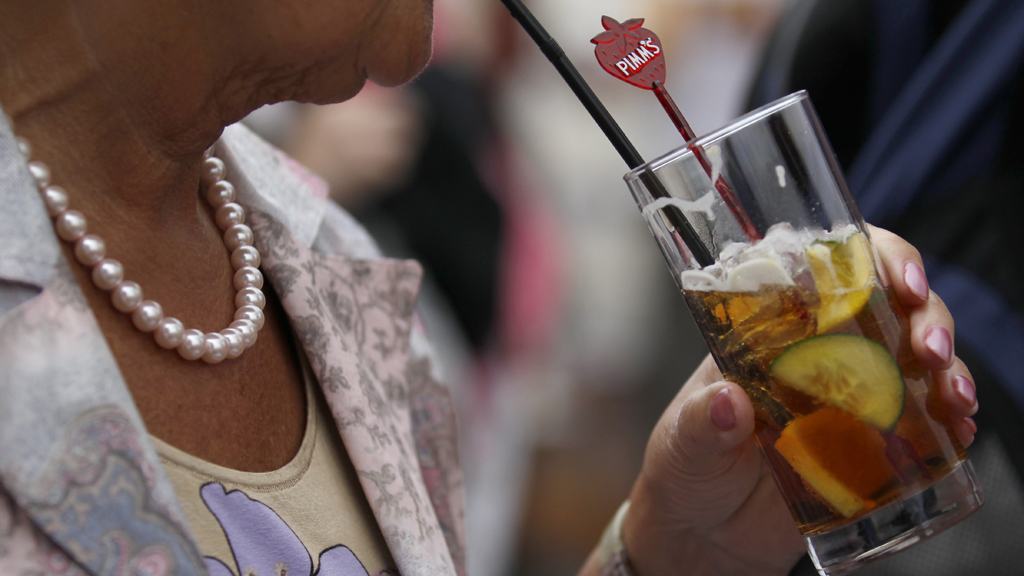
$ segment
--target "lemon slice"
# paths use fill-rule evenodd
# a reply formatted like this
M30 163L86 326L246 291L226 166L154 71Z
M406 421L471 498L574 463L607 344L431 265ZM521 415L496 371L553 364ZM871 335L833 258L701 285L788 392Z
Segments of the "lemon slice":
M818 334L826 333L846 323L859 313L869 301L875 284L875 275L867 241L862 232L857 232L842 241L821 241L811 244L806 251L812 273L821 302L821 306L818 313Z
M729 292L755 292L766 286L790 286L795 285L790 275L778 260L771 258L758 258L740 264L730 271L728 275L727 286Z

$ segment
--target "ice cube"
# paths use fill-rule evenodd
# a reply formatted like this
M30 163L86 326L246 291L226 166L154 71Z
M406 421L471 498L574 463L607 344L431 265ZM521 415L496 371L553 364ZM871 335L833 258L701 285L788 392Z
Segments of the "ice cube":
M721 268L722 274L715 274L721 283L730 291L753 291L767 285L790 286L796 283L805 284L797 279L804 279L809 269L806 253L807 246L826 234L819 230L798 230L788 223L781 223L770 227L763 239L755 243L731 243L726 245L720 253L717 265Z
M730 242L725 245L720 252L718 259L718 264L724 268L733 264L736 257L751 246L749 242Z
M756 292L764 287L773 286L793 286L794 282L789 273L777 259L772 257L766 257L746 261L729 271L727 283L728 291L733 292Z
M790 223L780 223L771 227L757 246L770 247L779 257L802 257L806 246L814 240L812 232L805 230L795 230Z
M691 291L723 291L724 288L719 278L705 270L688 270L682 272L680 276L683 289Z
M774 258L784 264L795 261L802 257L803 249L809 241L805 234L795 230L788 224L781 224L771 227L763 239L753 244L747 243L733 243L726 246L722 251L719 259L722 265L726 270L730 270L745 262L767 258Z
M822 233L821 240L828 241L845 242L850 237L860 231L855 224L848 224L843 226L838 227L830 232L826 232Z

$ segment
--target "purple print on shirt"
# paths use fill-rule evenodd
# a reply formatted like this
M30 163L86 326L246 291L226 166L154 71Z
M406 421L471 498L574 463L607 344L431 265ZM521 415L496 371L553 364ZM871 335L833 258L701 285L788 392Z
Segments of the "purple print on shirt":
M200 495L208 508L216 518L224 531L235 559L237 574L219 560L208 556L203 558L211 576L369 576L363 565L348 547L340 545L329 548L320 553L319 569L314 573L310 554L297 536L283 520L269 507L238 490L227 492L220 483L209 483L200 488ZM385 569L377 575L396 574Z

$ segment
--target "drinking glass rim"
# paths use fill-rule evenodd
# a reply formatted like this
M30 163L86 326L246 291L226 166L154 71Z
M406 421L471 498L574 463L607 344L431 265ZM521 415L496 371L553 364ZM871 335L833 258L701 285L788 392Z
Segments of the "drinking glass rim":
M641 173L649 170L654 171L689 154L693 154L693 147L703 146L707 144L739 131L777 112L794 104L809 99L806 90L800 90L754 110L740 117L724 126L704 135L694 138L681 146L638 167L629 172L624 176L624 180L628 181L637 179Z

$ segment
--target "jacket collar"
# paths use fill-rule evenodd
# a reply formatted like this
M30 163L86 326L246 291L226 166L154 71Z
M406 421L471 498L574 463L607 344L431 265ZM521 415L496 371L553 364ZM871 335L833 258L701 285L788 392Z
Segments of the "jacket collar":
M59 254L59 247L38 191L24 159L19 152L15 138L5 115L0 112L0 204L3 208L0 212L0 280L22 284L40 290L48 283L53 272L53 266Z
M217 155L225 162L229 180L235 185L238 201L249 208L254 208L273 217L303 246L308 248L312 245L320 229L327 210L328 189L325 183L291 158L265 142L240 123L226 128L216 147Z
M453 561L429 494L424 484L408 404L409 341L422 270L416 262L377 258L366 259L325 255L311 250L326 211L326 185L295 162L239 126L227 130L216 151L226 163L262 255L262 269L275 290L321 386L360 482L401 574L405 576L439 576L456 574Z
M321 386L367 499L400 571L405 576L455 575L455 567L430 494L424 484L410 412L408 383L412 378L410 358L410 336L422 270L416 262L385 259L364 260L319 254L305 247L272 217L253 209L248 216L263 258L263 269L278 295Z

